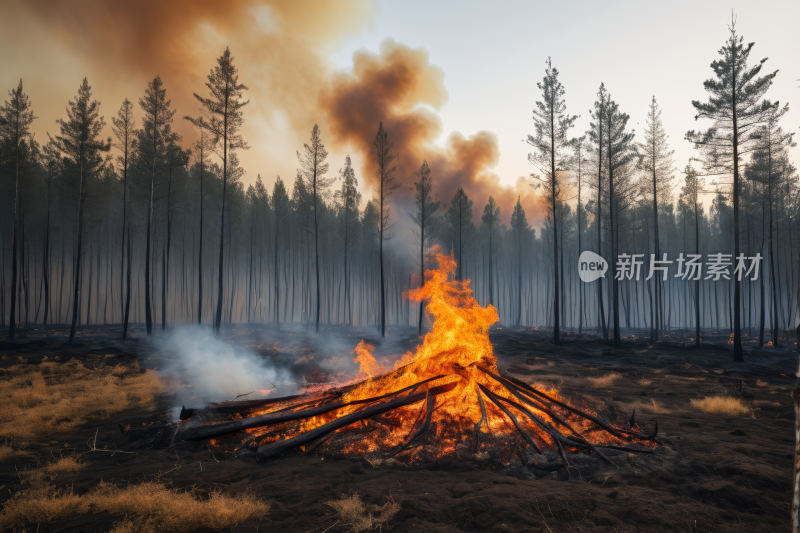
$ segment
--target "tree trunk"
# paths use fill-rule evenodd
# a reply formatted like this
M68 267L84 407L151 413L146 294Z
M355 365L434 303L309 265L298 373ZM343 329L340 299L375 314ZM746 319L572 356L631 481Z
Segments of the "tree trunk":
M77 230L77 250L75 256L72 322L70 331L69 344L72 344L74 340L77 326L79 307L79 296L81 263L82 238L83 230L84 192L84 184L83 151L82 149L79 158L79 200Z

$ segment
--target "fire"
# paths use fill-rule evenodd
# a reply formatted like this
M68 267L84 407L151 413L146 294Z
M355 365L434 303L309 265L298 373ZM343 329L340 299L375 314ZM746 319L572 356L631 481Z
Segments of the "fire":
M402 396L428 391L426 400L395 409L375 419L363 420L359 427L344 428L338 445L346 454L353 455L391 449L406 442L411 434L425 426L424 431L434 434L437 443L436 456L458 453L459 445L477 435L479 427L508 443L514 442L519 433L534 435L543 447L552 449L559 445L551 435L521 416L509 416L506 403L502 408L501 398L516 400L508 388L499 381L497 363L489 337L489 328L499 320L496 308L491 305L483 307L475 299L468 280L452 280L456 266L454 257L443 254L437 246L433 252L439 268L427 270L423 287L409 291L408 298L414 301L427 301L426 310L433 319L433 326L417 348L404 354L389 371L378 364L373 355L374 347L361 340L351 353L356 355L353 361L359 364L361 382L345 389L340 398L341 407L299 421L276 432L260 433L262 446L301 434L364 409L364 399L370 405L380 398L399 398L398 391L409 390ZM596 431L593 423L572 413L556 391L538 387L541 392L562 407L536 408L532 402L526 407L535 417L551 426L567 427L578 437L586 430ZM622 443L610 435L602 437L605 442Z
M448 281L455 271L456 263L453 257L440 253L437 248L434 256L440 268L426 271L426 282L421 288L411 290L407 297L416 302L427 300L426 310L434 317L432 329L413 353L409 350L396 364L393 372L365 382L355 389L346 399L352 401L378 396L439 376L445 376L438 385L458 380L457 388L441 397L445 402L440 410L452 416L479 419L481 415L475 393L477 380L488 381L479 367L497 374L496 360L488 334L489 327L500 319L494 306L481 307L473 295L469 280L459 281ZM355 350L359 355L356 359L368 374L374 359L371 354L372 349L362 341ZM464 405L450 400L469 395L476 401ZM500 393L501 387L493 387Z
M360 377L369 378L385 372L385 369L379 365L372 354L374 347L361 340L351 353L358 354L352 361L360 365Z

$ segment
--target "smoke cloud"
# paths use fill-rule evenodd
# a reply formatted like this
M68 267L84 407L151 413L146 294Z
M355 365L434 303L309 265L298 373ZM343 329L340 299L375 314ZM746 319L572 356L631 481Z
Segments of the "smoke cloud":
M189 141L195 134L181 116L198 114L199 105L192 93L206 96L206 76L226 47L230 48L242 82L248 86L243 135L253 149L239 154L243 167L249 171L248 181L254 181L256 174L294 176L294 155L319 117L317 97L333 69L328 56L343 40L370 26L377 8L372 0L298 0L287 2L276 0L234 0L223 2L204 0L137 1L91 0L76 2L65 0L12 0L3 4L0 20L0 80L5 88L15 87L21 76L39 118L33 125L38 138L46 139L45 131L55 131L55 119L63 117L68 98L73 98L83 77L87 77L108 124L125 97L136 103L151 79L160 74L177 115L173 127Z
M108 123L125 97L136 102L153 76L160 74L178 117L197 114L199 105L192 93L206 95L206 76L226 47L230 47L242 81L249 87L243 135L253 149L239 154L250 183L259 172L270 180L277 174L292 176L297 165L294 153L307 139L314 123L321 125L324 140L335 153L352 153L368 187L375 187L370 145L382 120L399 156L395 177L403 185L393 199L401 219L412 207L414 172L426 158L432 170L439 199L447 204L460 184L473 201L476 225L490 194L501 207L501 219L507 223L518 195L531 221L542 211L530 181L519 177L514 186L504 186L493 170L500 158L497 135L485 130L467 136L453 131L442 146L435 143L444 130L438 112L448 101L444 70L432 64L427 52L386 39L377 53L364 50L354 53L352 69L336 72L328 57L346 39L371 25L378 6L371 0L313 1L239 0L220 2L206 0L138 1L87 0L79 3L66 0L12 1L4 6L0 29L0 59L4 66L0 79L9 88L23 77L39 120L33 124L38 138L45 139L45 131L55 131L54 119L62 117L67 99L72 98L82 78L87 75ZM175 119L174 128L184 136L185 144L195 136L186 121ZM333 169L340 163L331 158Z
M462 186L473 201L474 222L479 225L482 209L491 194L501 208L501 219L508 224L514 205L519 197L529 219L536 219L541 211L539 197L529 185L530 181L520 177L514 186L505 186L492 170L499 162L500 153L497 135L489 131L480 131L467 137L459 132L450 133L443 148L435 143L444 129L437 111L449 100L442 69L430 63L428 53L422 48L413 49L388 38L381 45L379 53L363 50L354 54L352 70L335 74L320 96L320 106L325 113L333 138L332 146L338 150L353 148L359 153L362 173L372 187L376 186L375 167L372 157L372 143L381 120L399 156L395 177L402 185L394 202L409 210L413 195L414 172L426 159L431 167L435 188L446 207L458 187Z
M159 372L163 377L176 380L184 386L179 388L177 403L195 407L210 402L229 400L247 393L247 400L267 396L281 396L291 394L296 390L295 381L289 370L277 368L269 364L260 356L247 348L224 341L208 329L195 326L186 326L171 331L163 336L158 336L154 348L165 357Z

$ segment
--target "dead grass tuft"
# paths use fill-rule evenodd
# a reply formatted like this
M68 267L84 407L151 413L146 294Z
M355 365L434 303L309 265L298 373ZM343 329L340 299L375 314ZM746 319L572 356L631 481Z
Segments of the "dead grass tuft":
M757 379L756 384L759 387L767 387L768 385L768 383L760 379Z
M267 514L270 506L250 495L227 496L220 491L212 492L205 498L193 491L181 491L171 490L159 483L147 482L122 488L102 482L95 489L84 495L77 495L70 489L56 489L43 474L31 476L30 488L19 492L7 501L0 515L0 530L23 527L27 524L41 524L77 515L105 512L122 520L111 530L117 533L129 532L187 532L199 529L229 529L246 520L261 518Z
M14 458L19 458L28 456L32 455L28 451L24 450L16 449L8 445L0 445L0 462L2 462Z
M598 388L607 387L614 383L618 379L622 376L617 373L611 373L603 376L594 378L589 376L586 380L593 386Z
M638 380L638 384L642 386L648 386L653 383L651 379L647 379L643 377L642 379Z
M69 431L83 424L88 417L95 416L105 417L129 408L148 409L154 407L156 396L161 389L161 381L154 371L141 372L137 364L129 365L105 366L95 369L88 368L75 359L66 363L46 361L38 365L15 365L0 372L0 438L14 443L33 440L45 433L56 433Z
M63 457L41 468L47 475L54 477L66 473L70 473L79 471L83 465L77 461L77 459L73 456L66 456L68 457Z
M19 471L18 475L23 484L33 488L31 490L38 491L39 489L55 479L61 474L70 473L79 471L83 465L77 462L76 458L72 456L68 456L60 458L53 462L39 468L28 470Z
M692 399L691 404L705 413L727 416L743 415L752 413L752 408L739 398L727 396L718 396L706 397L702 399Z
M333 508L339 513L340 519L344 524L350 526L352 532L356 533L385 527L388 523L400 510L400 505L391 500L386 503L382 506L370 504L365 504L356 493L349 496L343 496L341 499L327 502L326 504Z
M670 409L667 408L655 401L656 400L652 398L650 402L643 402L639 401L628 404L625 406L630 410L636 409L639 413L660 414L667 414L671 412Z

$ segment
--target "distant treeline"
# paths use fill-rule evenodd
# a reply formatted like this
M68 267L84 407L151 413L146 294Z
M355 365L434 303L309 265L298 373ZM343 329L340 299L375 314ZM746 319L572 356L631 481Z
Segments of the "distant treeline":
M479 303L496 305L503 325L551 328L558 343L560 329L595 331L619 344L621 328L646 328L654 339L674 328L695 330L700 343L701 328L728 329L738 338L742 327L765 342L764 328L771 328L775 345L780 329L792 329L797 318L800 197L796 170L787 153L794 140L778 123L788 108L763 98L777 72L760 75L763 62L747 67L749 51L733 27L705 87L712 95L708 103L694 102L698 117L714 121L710 130L685 134L699 152L678 177L655 97L652 101L642 139L637 141L625 115L602 83L592 110L590 130L578 139L568 135L576 117L568 116L558 72L549 62L535 109L530 158L546 215L541 228L532 228L518 200L507 228L493 198L468 198L462 187L442 206L436 198L436 177L424 160L415 174L415 208L412 213L394 207L395 171L391 133L377 123L373 154L376 177L372 201L362 201L349 155L337 176L331 176L321 130L314 125L309 142L298 153L299 170L290 182L279 177L269 190L259 177L245 189L237 151L249 148L240 135L246 93L227 49L208 77L208 96L196 96L203 112L190 118L198 138L189 146L170 128L175 113L159 77L151 81L137 105L126 99L110 122L114 137L102 138L106 123L85 79L55 134L42 144L29 133L35 114L20 81L0 111L0 161L2 264L0 275L0 318L13 338L16 326L72 323L71 339L82 324L121 324L124 336L129 322L166 326L179 323L276 323L338 324L424 327L424 309L403 296L422 282L434 243L456 256L458 278L469 279ZM686 279L678 275L676 260L683 254L707 255L731 254L730 280ZM589 284L578 278L578 255L586 250L601 254L610 265L607 276ZM639 279L615 279L619 254L642 254L644 263ZM758 278L733 276L737 255L763 257ZM651 254L673 260L666 281L658 274L647 280ZM392 235L399 217L410 217L414 235ZM408 246L386 246L390 238L414 242L410 256Z

